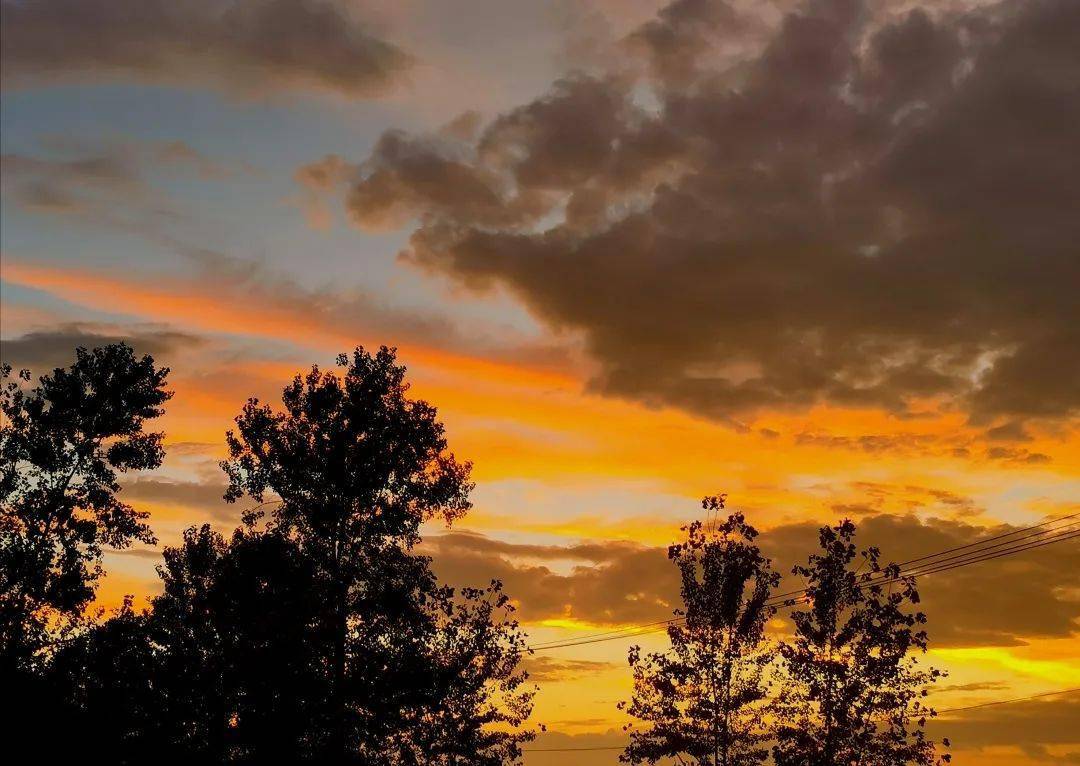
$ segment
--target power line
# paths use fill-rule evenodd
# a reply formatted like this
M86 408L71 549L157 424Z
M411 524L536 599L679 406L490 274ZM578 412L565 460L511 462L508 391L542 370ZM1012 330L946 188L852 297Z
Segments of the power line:
M967 550L972 554L977 552L969 549L977 548L981 551L1013 544L1029 537L1036 537L1041 535L1054 533L1066 528L1080 523L1079 521L1053 529L1041 529L1050 525L1080 517L1080 512L1048 520L1039 524L1017 529L1007 533L997 535L970 543L901 562L897 566L902 567L921 562L925 562L922 566L929 566L936 563L941 563L941 557L961 551ZM776 602L788 596L799 595L806 592L806 588L775 595L770 598L770 602ZM986 546L986 544L1024 533L1033 531L1033 534L993 546ZM959 558L965 554L959 556L951 556L947 558Z
M1008 699L991 701L972 705L942 709L934 712L939 716L946 713L952 713L1015 703L1080 692L1080 687L1073 688ZM627 746L593 746L550 748L529 748L522 751L526 753L566 752L605 751L625 750Z
M1059 522L1080 517L1080 512L1076 512L1068 515L1053 518L1039 524L1033 525L1023 528L1019 528L1010 532L997 535L964 545L948 549L935 554L905 561L900 563L901 566L919 562L929 558L933 558L937 556L977 546L980 546L986 543L1006 538L1021 533L1037 529L1055 524Z
M920 567L900 571L897 575L868 580L858 585L859 589L892 584L911 578L925 577L934 574L1019 553L1077 537L1080 533L1080 526L1072 524L1054 530L1051 536L1027 542L1016 541L1009 547L1001 551L989 552L996 546L933 562ZM779 606L793 606L799 602L789 600Z
M965 706L949 708L935 711L938 715L959 712L994 706L1003 705L1055 696L1080 692L1080 687L1031 695L1023 697L993 701Z
M909 577L926 576L1042 547L1046 545L1072 539L1080 534L1080 520L1049 529L1044 527L1079 517L1080 513L1074 513L1020 529L903 562L899 566L915 563L920 565L900 572L898 576L889 577L888 573L877 579L869 579L859 585L860 589L900 582ZM533 651L543 651L644 635L659 632L672 625L684 622L685 618L678 617L589 635L564 641L557 640L539 643L530 647ZM772 596L766 605L781 608L795 606L800 600L789 597L806 594L807 588ZM1010 538L1014 539L992 545L986 544Z

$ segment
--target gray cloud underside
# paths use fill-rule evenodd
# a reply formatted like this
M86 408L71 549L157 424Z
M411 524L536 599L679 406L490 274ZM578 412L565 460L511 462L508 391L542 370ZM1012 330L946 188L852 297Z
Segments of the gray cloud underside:
M571 76L555 84L546 96L493 119L473 141L389 131L357 170L346 203L356 224L377 228L419 221L403 259L478 289L506 287L554 327L580 331L601 368L592 385L610 394L679 407L723 419L743 418L760 408L825 402L906 410L915 398L942 397L980 421L1072 417L1080 406L1080 257L1080 45L1080 4L1066 0L987 4L973 9L895 12L895 4L875 13L856 0L807 1L772 28L714 1L678 0L625 44L623 58L608 71Z
M377 94L394 85L411 63L411 57L392 44L374 36L346 4L328 0L62 0L2 0L3 80L6 87L59 79L95 80L110 77L169 83L205 82L244 92L267 93L283 89L313 87L352 96Z
M927 728L933 737L948 736L956 750L980 749L988 747L1018 747L1029 759L1054 764L1080 763L1080 697L1075 695L1054 697L965 711L931 722ZM1050 746L1055 746L1056 754L1050 753ZM1009 695L998 693L1006 700Z
M124 341L140 354L149 354L161 363L180 350L201 346L206 341L198 336L173 330L141 326L123 328L103 327L78 323L67 323L45 329L32 331L15 338L0 340L0 360L17 369L27 368L36 373L44 374L58 367L66 367L74 362L76 347L92 348Z
M512 544L469 533L454 533L427 538L424 551L433 555L436 569L447 582L466 585L498 577L520 605L522 619L529 621L569 617L602 624L645 623L668 618L679 601L677 573L662 549L625 542L603 542L564 546ZM1036 637L1067 637L1075 634L1080 613L1080 547L1075 540L943 573L921 580L922 607L928 615L933 646L1017 645ZM882 546L885 559L902 561L962 545L1011 529L1007 526L987 530L962 522L880 514L860 520L859 544ZM763 533L759 541L783 575L815 549L818 525L808 523L779 526ZM802 583L788 576L781 590L797 589Z
M208 482L165 480L150 478L140 478L124 483L122 499L138 507L139 501L148 501L163 505L169 505L197 509L207 516L222 522L235 523L239 521L243 507L226 503L223 498L226 488L225 482Z

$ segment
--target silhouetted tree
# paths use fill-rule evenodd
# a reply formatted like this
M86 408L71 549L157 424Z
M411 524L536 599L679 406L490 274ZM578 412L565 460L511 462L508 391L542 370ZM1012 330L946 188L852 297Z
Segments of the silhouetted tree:
M176 737L165 745L170 752L208 763L225 761L227 732L234 701L234 690L226 677L225 638L228 631L242 626L225 624L218 610L220 603L215 597L223 561L229 554L229 547L220 535L205 525L185 530L180 546L165 548L158 570L163 586L162 594L153 599L150 623L153 638L158 647L159 676L156 680L166 699L164 715L176 724Z
M128 603L115 617L92 626L57 650L47 676L50 686L67 706L69 720L76 728L106 745L112 761L119 764L168 763L311 763L312 735L320 704L325 709L327 673L319 664L312 638L317 611L311 599L312 568L288 538L240 529L227 541L206 525L186 530L179 546L164 551L164 563L158 568L164 589L146 613L136 614Z
M79 347L74 364L39 378L39 386L28 391L22 385L31 379L27 370L14 377L10 366L3 366L0 398L3 420L0 430L0 638L6 669L27 668L64 622L78 617L93 596L103 547L124 548L133 541L155 542L145 516L120 500L117 472L155 468L163 461L162 434L143 431L145 422L159 416L171 393L164 388L168 370L156 367L150 355L138 359L126 344L115 344L89 351Z
M754 542L758 532L746 523L742 514L734 513L713 532L704 529L699 521L685 528L687 541L669 547L669 558L680 568L683 608L675 610L675 617L683 619L668 626L671 649L642 656L640 647L633 646L628 654L634 680L633 699L619 706L651 727L640 732L627 725L631 741L621 758L624 762L657 762L666 758L688 759L701 766L741 766L760 763L767 758L769 732L762 720L769 685L766 674L775 652L764 639L764 628L775 610L766 603L780 579ZM723 496L704 498L703 508L713 514L725 508Z
M281 498L265 524L263 512L246 513L245 525L227 540L207 526L187 529L179 546L166 549L159 571L163 587L147 612L137 615L128 604L113 618L90 626L56 651L46 683L67 712L73 732L96 733L116 763L325 763L342 761L408 766L423 764L500 764L518 760L535 689L518 666L526 641L500 584L458 591L438 583L427 558L413 553L421 522L438 514L449 521L468 509L468 469L449 454L433 407L407 398L404 371L384 348L374 357L358 349L341 378L314 370L285 390L286 411L279 415L251 400L238 420L239 433L227 435L232 459L223 464L231 480L230 500L247 491L263 503L264 492Z
M785 679L777 708L780 726L774 752L776 766L835 766L858 763L868 766L927 765L951 759L947 754L938 757L934 743L926 738L923 727L933 711L922 703L928 687L942 675L937 669L922 669L912 653L926 651L925 615L906 608L920 601L914 578L901 576L897 564L880 565L880 550L872 547L857 555L854 524L846 520L835 527L823 527L820 532L821 552L810 556L808 564L794 567L793 572L807 580L806 609L794 611L795 636L780 646Z
M210 762L299 762L316 748L314 723L325 711L326 674L315 651L317 604L313 600L314 572L310 562L289 538L239 528L228 542L206 525L186 530L180 547L166 549L160 571L164 592L153 600L150 627L160 655L159 685L172 703L165 714L180 723L181 738L168 744L172 751Z
M229 702L227 741L230 762L254 764L311 762L312 755L326 748L318 742L321 729L315 723L326 716L327 672L317 652L320 607L313 599L316 575L312 563L290 539L278 534L260 534L248 529L236 530L219 565L211 599L222 656L226 695Z
M396 647L409 644L411 635L422 626L413 559L408 552L419 538L419 524L436 516L450 522L468 510L469 464L459 463L447 449L443 427L429 403L408 398L404 367L397 364L394 351L383 346L375 355L358 348L351 357L339 356L340 376L314 368L304 377L299 376L283 392L283 413L251 399L236 420L237 430L226 435L231 459L222 464L230 478L229 501L247 494L260 503L272 492L279 500L271 515L270 529L292 538L316 566L315 601L325 609L320 618L327 666L330 670L332 708L328 722L330 761L379 760L386 733L410 701L395 699L401 691L388 682L395 662L406 659Z
M522 728L532 711L535 687L527 684L528 674L518 666L527 651L526 636L513 616L514 608L499 581L492 581L487 588L463 588L459 593L446 586L436 588L429 598L430 635L424 648L421 685L427 691L423 704L410 711L397 762L404 765L493 766L519 762L522 743L533 740L535 733Z
M85 758L86 742L101 743L111 762L123 766L151 763L180 764L181 754L176 745L183 735L182 718L169 708L170 702L186 702L173 699L165 685L167 679L148 615L135 612L127 600L116 615L107 620L90 625L58 647L44 673L44 685L49 691L48 704L53 722L36 733L46 742L54 762ZM55 719L64 719L64 737L55 737ZM49 739L50 725L54 736ZM39 708L34 715L42 716Z

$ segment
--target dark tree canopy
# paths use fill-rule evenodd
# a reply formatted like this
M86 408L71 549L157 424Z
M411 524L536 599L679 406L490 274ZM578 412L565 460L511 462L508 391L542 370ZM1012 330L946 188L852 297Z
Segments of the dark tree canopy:
M935 713L921 701L942 672L920 667L914 653L925 652L928 642L924 614L907 608L920 602L914 579L902 576L898 564L880 564L880 551L873 547L857 554L854 523L844 521L835 527L823 527L820 532L820 551L792 571L807 581L805 600L809 607L794 612L795 636L780 646L785 681L776 710L780 721L774 755L777 766L829 766L852 763L880 766L903 764L925 766L950 759L949 754L938 756L935 745L924 734L925 721Z
M161 434L144 431L145 422L162 415L167 371L121 344L78 353L71 368L56 370L28 391L29 374L3 369L0 445L0 633L5 691L24 703L8 720L37 742L61 716L68 736L50 744L50 756L68 761L89 738L102 743L115 763L349 764L353 766L495 766L519 762L536 691L519 665L530 649L502 583L456 589L437 581L428 558L415 552L423 522L438 518L449 524L469 509L470 467L450 453L435 407L409 397L404 370L390 348L339 357L339 373L312 370L285 388L280 411L250 399L227 436L227 501L249 496L258 504L229 538L206 526L186 530L179 545L164 550L160 593L141 614L128 601L111 619L87 618L104 548L154 541L144 514L119 500L119 472L157 468L163 459ZM933 712L923 700L942 673L917 661L929 644L915 582L895 564L882 565L878 548L857 551L851 521L820 529L820 551L792 571L806 582L805 596L791 600L793 636L767 636L780 578L757 545L758 532L737 512L715 526L694 522L667 552L680 573L682 604L667 628L670 650L647 654L632 646L633 697L621 706L634 720L623 762L676 762L706 766L757 766L772 757L775 766L933 766L950 760L923 732ZM702 508L714 519L724 510L724 496L705 497Z
M669 557L680 570L683 608L675 611L676 621L667 628L671 644L669 651L642 655L639 647L632 647L628 658L633 671L634 691L631 702L620 705L634 718L650 725L641 731L629 726L631 742L620 760L636 763L678 758L703 766L751 766L767 759L769 732L763 721L769 687L767 675L775 651L763 640L765 626L775 610L766 603L780 578L754 542L757 532L736 512L714 530L705 530L699 521L685 528L686 541L669 548ZM712 515L724 509L724 496L704 498L703 508Z
M449 521L468 510L469 467L450 455L434 407L408 398L403 369L385 347L375 356L358 349L340 377L314 370L285 389L283 413L250 400L227 438L231 459L222 464L231 480L229 500L248 494L274 511L245 513L245 524L227 540L208 526L187 529L179 545L165 550L160 572L162 592L141 615L126 606L113 618L87 626L55 651L33 691L68 717L72 731L98 734L117 763L340 763L403 766L469 764L494 766L519 760L535 691L518 665L527 645L501 584L456 590L437 582L427 558L413 553L422 521L437 516Z
M338 358L342 376L315 367L304 377L298 376L282 393L283 412L250 399L236 420L237 430L226 435L231 459L222 464L231 481L227 498L234 501L246 494L261 502L269 492L281 500L274 513L276 525L297 535L307 547L320 548L328 561L344 561L362 547L388 543L413 545L421 522L436 516L451 522L469 510L470 464L458 462L450 452L435 408L426 402L409 398L404 366L397 364L395 351L384 347L373 355L361 348Z
M38 386L27 391L28 371L14 376L10 367L4 365L0 407L4 416L0 433L0 633L5 661L23 667L50 643L50 636L66 622L79 616L94 595L103 547L124 548L134 541L155 542L145 516L120 499L117 472L156 468L163 459L162 434L143 431L146 422L160 416L171 393L164 387L169 369L156 367L150 355L138 359L126 344L115 344L89 351L79 347L74 364L41 377Z
M335 759L334 678L323 647L324 611L317 598L317 573L312 561L290 537L240 528L227 540L205 525L185 531L181 545L166 549L160 572L164 589L144 615L125 607L117 616L89 629L57 652L47 678L74 728L108 743L116 764L142 764L152 754L155 763L324 764ZM380 625L377 642L364 644L363 670L351 668L347 678L350 761L390 766L469 764L492 766L515 762L533 733L523 729L535 691L519 667L526 641L500 584L457 592L436 582L424 557L409 557L385 568L383 596L364 615L370 625Z
M431 635L423 648L428 699L412 714L416 717L408 724L402 764L497 766L519 762L522 753L521 744L534 739L534 732L522 729L531 713L535 687L527 684L528 674L520 668L520 660L527 651L526 636L513 616L514 608L499 581L493 581L485 588L464 588L457 592L443 585L433 595L430 612Z
M228 541L205 526L186 530L180 546L166 549L159 569L163 590L146 613L136 614L128 605L112 618L90 628L57 652L47 676L77 729L109 745L110 757L118 764L169 763L311 763L325 675L311 649L315 613L310 596L311 571L288 539L238 529Z
M385 762L387 741L401 741L403 722L420 710L434 716L432 704L448 706L451 696L433 700L428 674L441 658L430 653L431 642L446 640L446 630L462 631L470 624L481 641L485 630L499 632L469 662L493 662L481 675L488 682L509 683L511 679L489 653L505 652L515 665L522 647L513 627L474 622L483 609L479 593L465 592L464 605L449 609L449 596L438 588L425 559L411 555L422 522L436 517L451 522L469 509L470 464L458 462L448 450L443 428L432 405L409 397L404 367L397 363L395 352L383 346L375 355L359 348L350 356L339 356L340 375L314 368L304 377L298 376L283 392L283 412L250 400L227 436L231 459L222 464L231 481L227 498L234 501L246 493L259 503L275 496L268 529L291 538L315 565L314 600L321 606L318 652L329 670L330 696L327 761L368 763ZM420 747L415 739L402 744L402 757ZM437 630L432 619L440 613L445 627ZM429 752L417 762L430 762L435 753Z

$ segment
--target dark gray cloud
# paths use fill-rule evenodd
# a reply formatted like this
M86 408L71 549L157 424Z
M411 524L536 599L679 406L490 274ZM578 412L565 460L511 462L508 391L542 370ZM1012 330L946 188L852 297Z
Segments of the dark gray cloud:
M1080 407L1080 304L1073 293L1080 280L1080 216L1080 3L1052 0L898 12L898 5L865 6L857 0L811 0L771 26L719 2L679 0L629 39L622 61L605 73L568 77L539 99L491 120L475 141L388 133L367 161L357 164L347 206L360 226L418 222L403 259L476 288L506 287L553 327L580 331L601 369L592 385L609 394L680 407L722 419L745 418L762 407L803 407L820 401L907 411L914 399L942 398L980 422L1071 417Z
M92 80L118 78L170 83L208 82L246 93L264 94L292 88L318 88L351 96L380 94L395 84L410 64L411 57L392 44L373 35L349 5L331 0L99 0L3 0L0 18L3 34L3 81L5 86L61 79Z
M35 330L14 338L0 340L0 360L17 369L28 368L37 373L44 373L73 363L77 346L92 348L118 342L127 342L137 353L153 355L157 361L167 363L172 355L182 350L201 346L206 341L198 336L172 330L146 326L124 327L103 326L80 323L68 323L40 330Z
M455 584L475 584L496 576L504 582L508 593L519 602L521 619L529 621L568 617L601 624L647 623L668 618L679 599L677 574L667 559L666 549L623 542L602 542L563 546L513 544L470 533L454 533L427 538L424 545L442 579ZM1080 607L1075 595L1080 589L1080 542L1075 540L926 577L920 583L922 606L929 618L933 646L1016 645L1035 637L1069 637L1077 632ZM1013 529L1007 526L984 528L965 522L877 513L858 520L860 546L880 545L887 560L904 561L973 542ZM815 550L819 525L810 522L778 526L763 533L758 540L785 578L781 591L802 587L790 574L790 568ZM946 497L941 502L963 504L962 498Z

